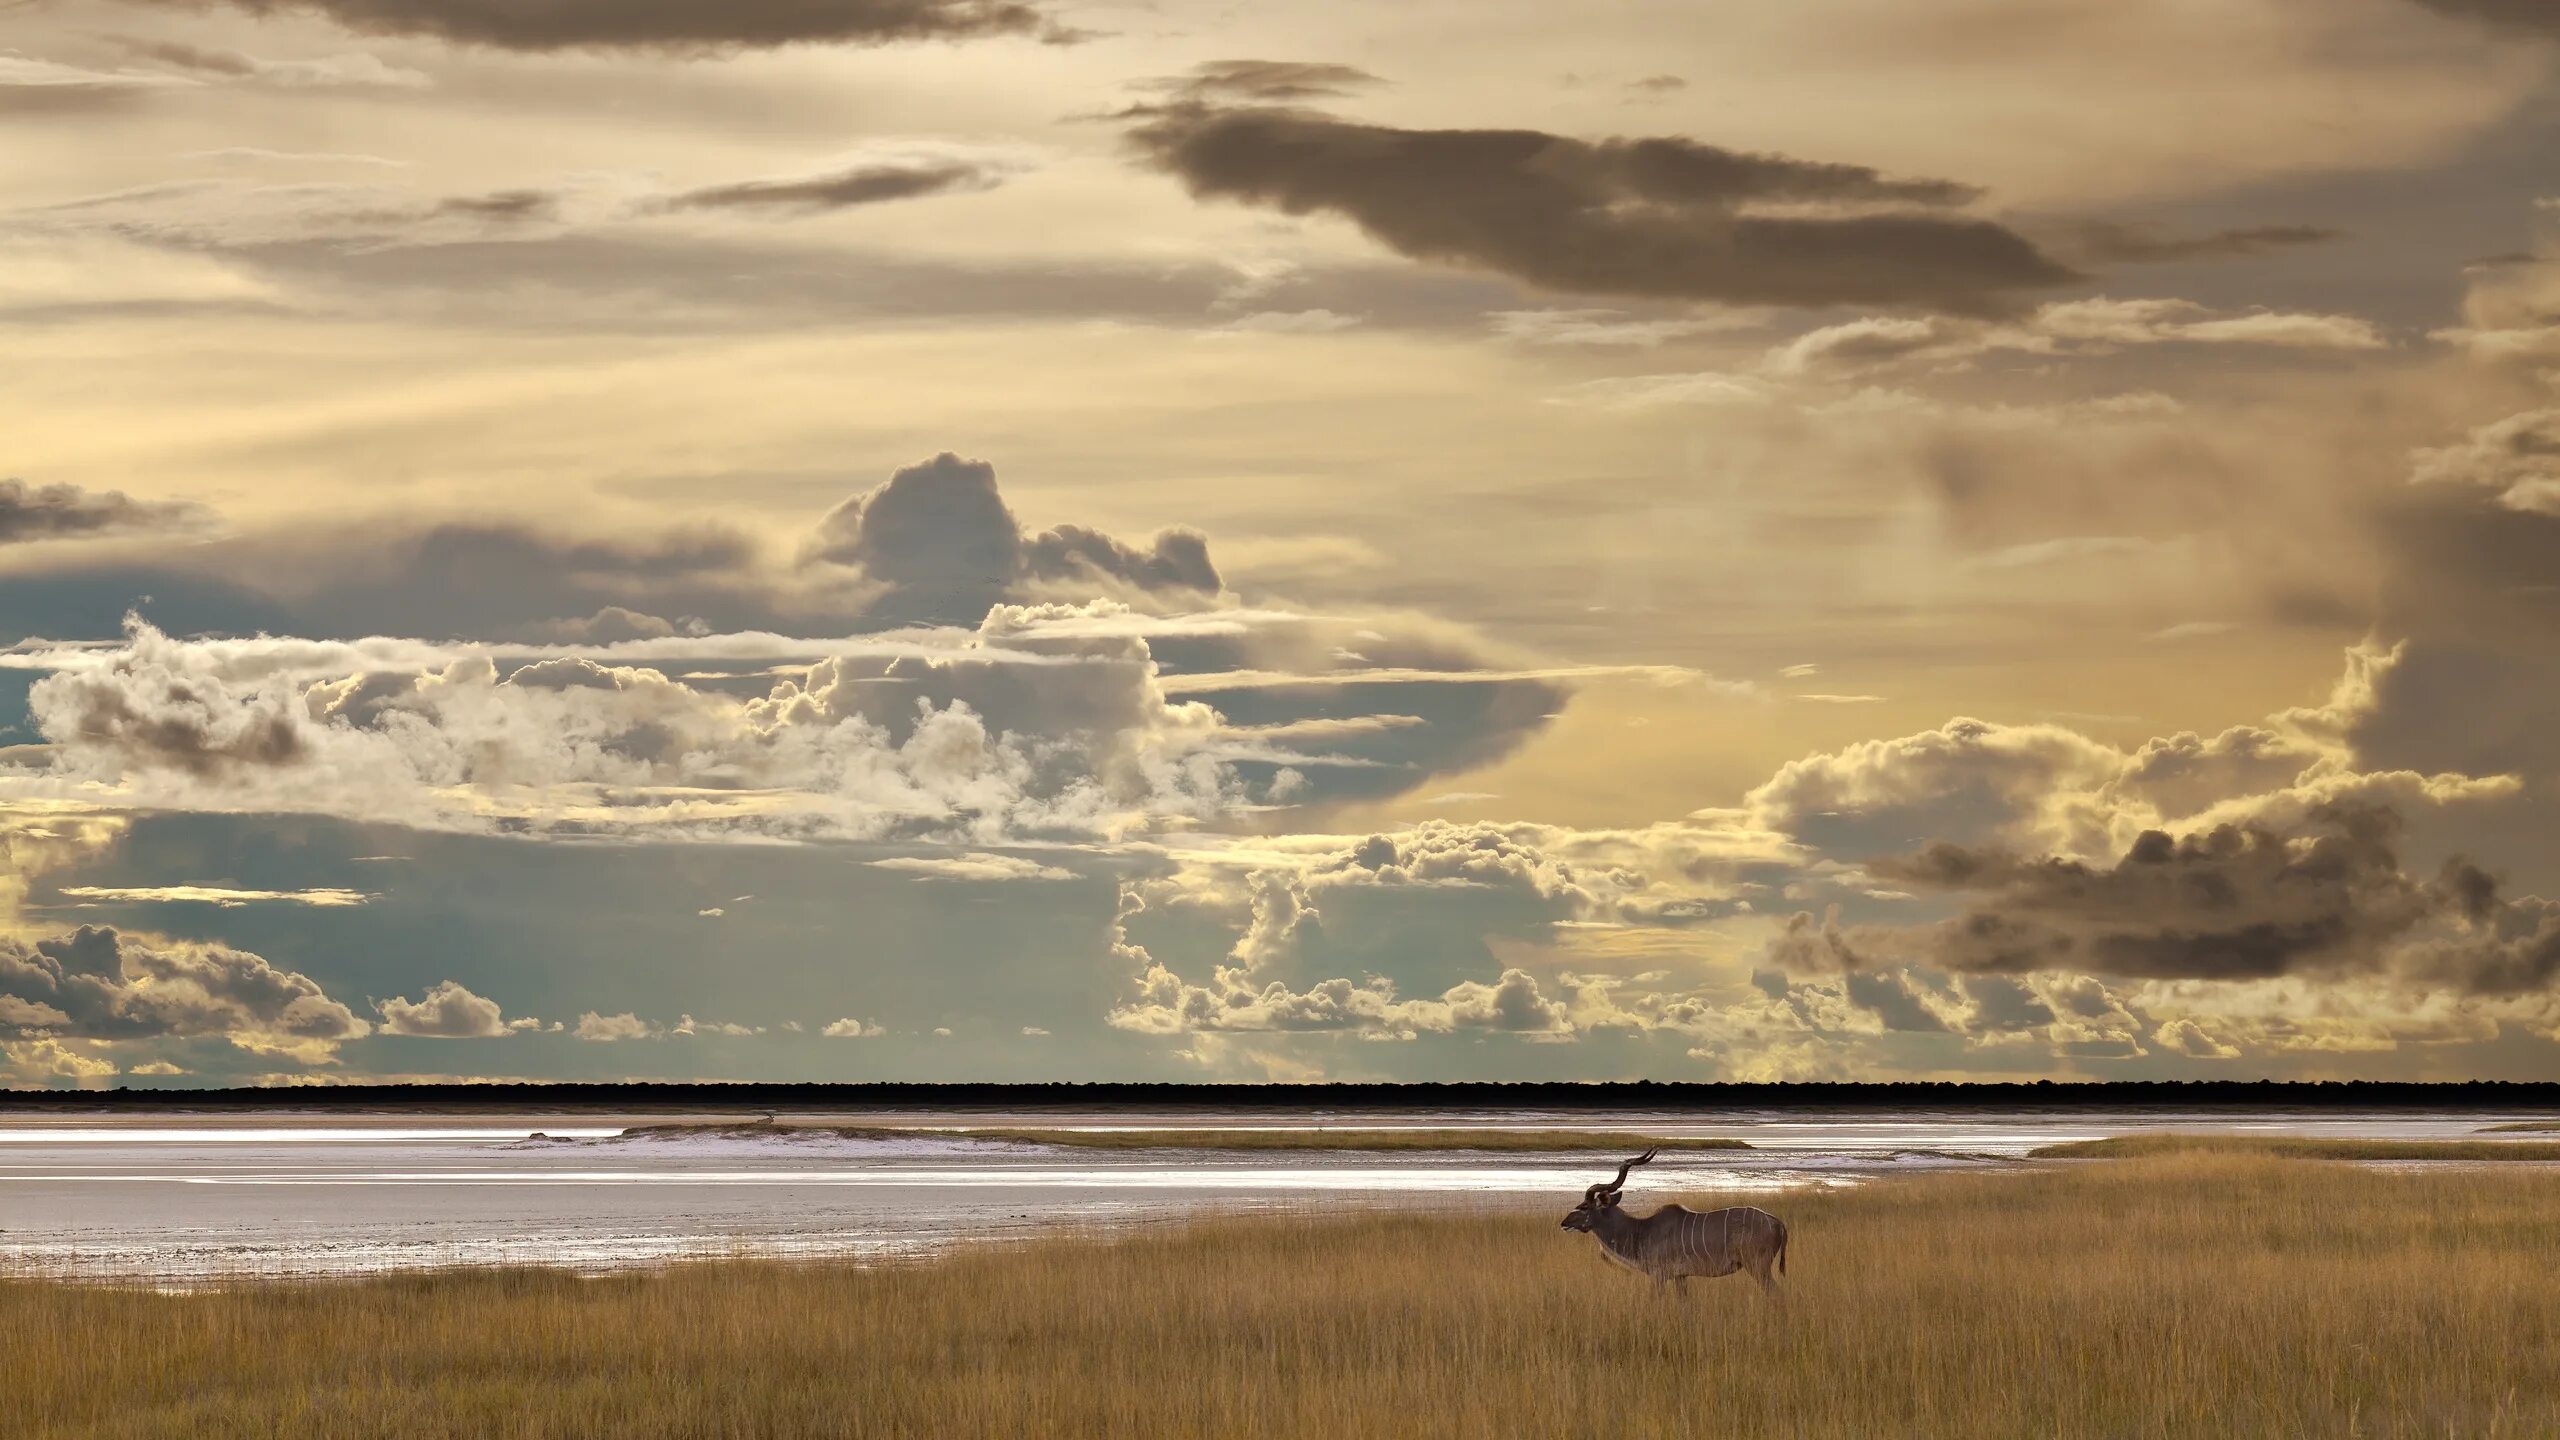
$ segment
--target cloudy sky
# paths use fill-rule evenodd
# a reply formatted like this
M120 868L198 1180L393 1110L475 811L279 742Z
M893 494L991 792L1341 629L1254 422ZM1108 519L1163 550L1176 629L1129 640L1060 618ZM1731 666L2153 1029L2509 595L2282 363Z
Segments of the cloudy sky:
M1143 4L1064 0L24 0L0 16L0 1073L11 1084L218 1084L383 1078L1058 1079L2532 1077L2560 1074L2560 170L2560 7L2551 0L1885 0Z

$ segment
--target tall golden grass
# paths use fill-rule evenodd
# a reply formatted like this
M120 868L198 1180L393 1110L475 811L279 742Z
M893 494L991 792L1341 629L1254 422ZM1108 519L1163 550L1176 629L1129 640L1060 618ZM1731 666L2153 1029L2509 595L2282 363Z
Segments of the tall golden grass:
M2560 1142L2337 1138L2235 1134L2144 1133L2041 1146L2028 1153L2036 1159L2114 1159L2183 1154L2216 1154L2361 1161L2560 1162Z
M2560 1420L2560 1175L2514 1168L2417 1175L2208 1153L2036 1172L1941 1176L1771 1202L1794 1231L1785 1315L1741 1279L1693 1284L1689 1302L1658 1298L1544 1213L1237 1219L1039 1242L878 1269L723 1261L602 1279L517 1271L239 1288L184 1296L24 1282L0 1285L0 1432L12 1437L946 1437L1963 1437L2550 1436Z

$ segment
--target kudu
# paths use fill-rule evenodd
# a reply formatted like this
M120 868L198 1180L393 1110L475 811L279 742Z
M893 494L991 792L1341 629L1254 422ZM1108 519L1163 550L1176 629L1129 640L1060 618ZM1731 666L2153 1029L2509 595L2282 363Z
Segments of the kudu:
M1779 1295L1773 1273L1784 1274L1788 1237L1786 1224L1757 1207L1736 1207L1701 1213L1671 1203L1644 1217L1631 1216L1619 1207L1621 1192L1632 1169L1655 1159L1656 1150L1623 1163L1613 1180L1589 1186L1583 1201L1563 1218L1562 1227L1594 1234L1607 1258L1653 1280L1657 1293L1668 1284L1685 1300L1685 1282L1690 1277L1715 1278L1746 1270L1773 1299Z

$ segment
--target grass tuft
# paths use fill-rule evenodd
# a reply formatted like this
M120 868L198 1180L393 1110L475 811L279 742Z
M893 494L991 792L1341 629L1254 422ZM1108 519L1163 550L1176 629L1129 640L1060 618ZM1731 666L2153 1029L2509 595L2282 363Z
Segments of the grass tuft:
M2336 1139L2305 1137L2210 1134L2148 1133L2047 1145L2028 1152L2034 1159L2112 1159L2190 1154L2214 1154L2310 1159L2379 1161L2560 1161L2560 1142Z

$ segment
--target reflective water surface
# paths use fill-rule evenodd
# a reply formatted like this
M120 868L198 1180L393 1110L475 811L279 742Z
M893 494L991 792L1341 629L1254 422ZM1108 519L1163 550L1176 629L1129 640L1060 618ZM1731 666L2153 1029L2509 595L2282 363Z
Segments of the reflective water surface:
M1144 1223L1212 1210L1283 1208L1317 1212L1360 1206L1567 1206L1612 1167L1615 1150L1566 1153L1086 1149L929 1135L865 1139L787 1134L623 1136L626 1125L671 1116L170 1116L125 1119L0 1117L0 1269L20 1274L184 1284L235 1276L343 1274L435 1266L532 1263L601 1270L707 1255L886 1257L1057 1226ZM1287 1120L1219 1114L1118 1117L947 1115L790 1116L790 1122L1093 1129L1445 1128L1603 1130L1747 1140L1753 1149L1666 1155L1630 1186L1630 1200L1769 1196L1903 1172L2013 1166L2033 1146L2155 1128L2375 1138L2478 1138L2479 1115L2085 1113L1790 1115L1716 1123L1627 1115L1480 1114L1334 1115Z

